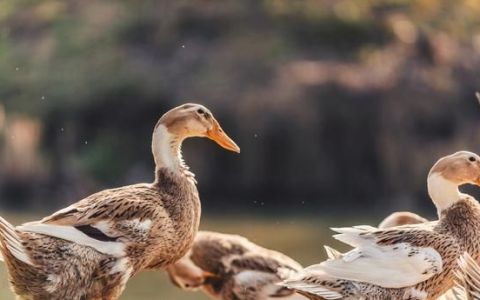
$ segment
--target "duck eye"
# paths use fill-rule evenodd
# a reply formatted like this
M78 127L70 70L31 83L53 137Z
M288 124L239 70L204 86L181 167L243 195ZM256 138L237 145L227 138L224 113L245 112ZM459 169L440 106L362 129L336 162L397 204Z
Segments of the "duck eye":
M469 156L469 161L474 162L476 161L476 158L472 156L470 158Z
M201 114L205 114L205 111L204 110L200 108L200 109L197 110L197 113Z

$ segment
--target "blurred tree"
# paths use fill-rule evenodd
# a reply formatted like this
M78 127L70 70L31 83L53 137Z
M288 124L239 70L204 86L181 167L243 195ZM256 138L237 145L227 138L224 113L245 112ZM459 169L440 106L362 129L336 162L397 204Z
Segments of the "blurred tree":
M158 117L170 107L188 101L202 102L210 108L243 149L238 158L203 142L191 141L185 147L185 157L198 176L206 211L242 208L263 213L275 211L327 213L348 208L376 210L431 208L425 194L425 179L429 168L439 156L464 148L477 150L479 109L473 95L478 88L480 60L480 1L389 0L367 1L346 0L180 1L46 0L42 1L8 0L0 3L0 106L7 114L0 113L1 152L0 179L1 204L19 209L54 206L58 207L100 188L153 179L152 162L149 143L152 129ZM10 138L18 118L37 125L20 134L32 148L28 154L13 147ZM35 166L23 167L34 156ZM25 172L22 180L14 174Z

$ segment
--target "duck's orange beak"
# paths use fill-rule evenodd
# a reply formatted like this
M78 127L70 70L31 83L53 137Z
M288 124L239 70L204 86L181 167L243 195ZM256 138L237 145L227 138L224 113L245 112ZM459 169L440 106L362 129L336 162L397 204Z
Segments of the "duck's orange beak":
M207 131L207 137L211 139L217 143L217 144L226 149L235 152L240 153L240 149L236 143L223 131L218 122L218 121L214 120L214 124L212 128L211 129Z
M202 275L204 279L203 285L206 287L211 286L209 285L214 285L217 281L221 280L221 277L215 274L211 273L207 271L203 271L203 275Z
M212 273L207 271L203 271L203 273L202 274L204 278L218 278L218 275Z

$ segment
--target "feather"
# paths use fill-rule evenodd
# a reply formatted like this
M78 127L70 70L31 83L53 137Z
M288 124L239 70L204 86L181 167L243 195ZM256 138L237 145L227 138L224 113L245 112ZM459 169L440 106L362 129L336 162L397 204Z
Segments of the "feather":
M101 241L108 242L114 242L118 239L117 238L113 238L108 236L100 230L98 228L88 225L82 225L80 226L75 226L75 228L91 238Z
M311 266L305 270L314 271L322 271L331 276L336 278L355 281L366 282L388 288L400 288L413 285L426 280L442 270L442 260L438 252L431 248L422 248L416 247L403 243L403 244L392 246L379 246L377 245L365 246L353 250L343 255L342 259L327 260L318 265Z
M298 278L299 279L287 280L281 283L281 285L293 290L302 291L311 294L319 296L327 300L342 299L342 295L337 292L321 286L317 284L307 282L302 280Z
M17 259L27 264L32 265L33 264L29 256L26 252L23 246L20 238L17 233L15 229L11 224L1 217L0 218L0 238L2 241L1 252L8 251ZM2 260L3 262L3 255Z
M339 233L335 238L356 248L335 259L330 259L319 264L308 267L306 270L316 272L320 271L332 277L342 279L369 283L381 286L387 288L400 288L413 285L426 280L442 271L443 267L443 262L441 256L435 249L428 247L417 247L413 246L408 243L397 242L390 245L381 245L377 243L376 233L396 233L395 229L387 231L380 231L376 228L369 226L355 226L357 227L335 228L331 229Z
M465 251L464 255L459 258L458 261L459 270L456 271L455 274L458 279L456 282L455 290L455 294L459 296L464 294L463 299L480 299L480 267L474 259Z
M19 231L38 233L62 239L93 248L99 252L116 257L122 257L126 254L124 250L125 246L122 242L103 241L98 240L89 236L76 228L71 226L66 226L50 224L46 224L37 222L30 222L17 227Z
M324 245L325 250L329 259L338 259L342 257L342 253L337 250L326 245Z

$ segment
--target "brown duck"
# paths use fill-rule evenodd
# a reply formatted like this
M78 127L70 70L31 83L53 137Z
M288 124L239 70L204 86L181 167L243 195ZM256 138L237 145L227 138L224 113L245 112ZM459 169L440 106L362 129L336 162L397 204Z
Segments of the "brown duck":
M122 292L128 279L141 270L162 268L182 258L191 246L198 229L201 209L194 176L182 160L181 149L182 142L188 137L208 137L226 149L239 152L239 147L224 133L219 124L208 109L198 104L185 104L169 111L162 116L155 127L152 140L152 149L155 162L155 181L150 184L139 184L101 191L88 197L37 222L28 223L16 228L0 218L0 251L7 266L12 289L21 299L44 300L117 299Z
M213 299L222 300L266 300L270 299L293 300L307 299L290 290L276 284L291 273L296 273L302 269L301 265L290 258L278 252L266 249L255 244L242 236L201 231L197 235L193 246L186 256L174 264L167 267L167 271L173 283L182 289L191 290L201 289Z
M458 269L457 260L466 251L478 262L480 257L480 242L477 237L480 230L480 204L470 196L459 191L458 186L468 183L480 185L480 157L472 152L462 151L440 159L432 168L428 177L428 191L438 211L439 218L438 222L432 222L381 229L368 226L359 226L351 228L334 228L338 233L335 238L354 247L351 251L344 254L333 254L329 260L307 268L299 275L295 275L283 282L284 286L298 291L314 299L352 299L434 300L454 285L454 272Z

